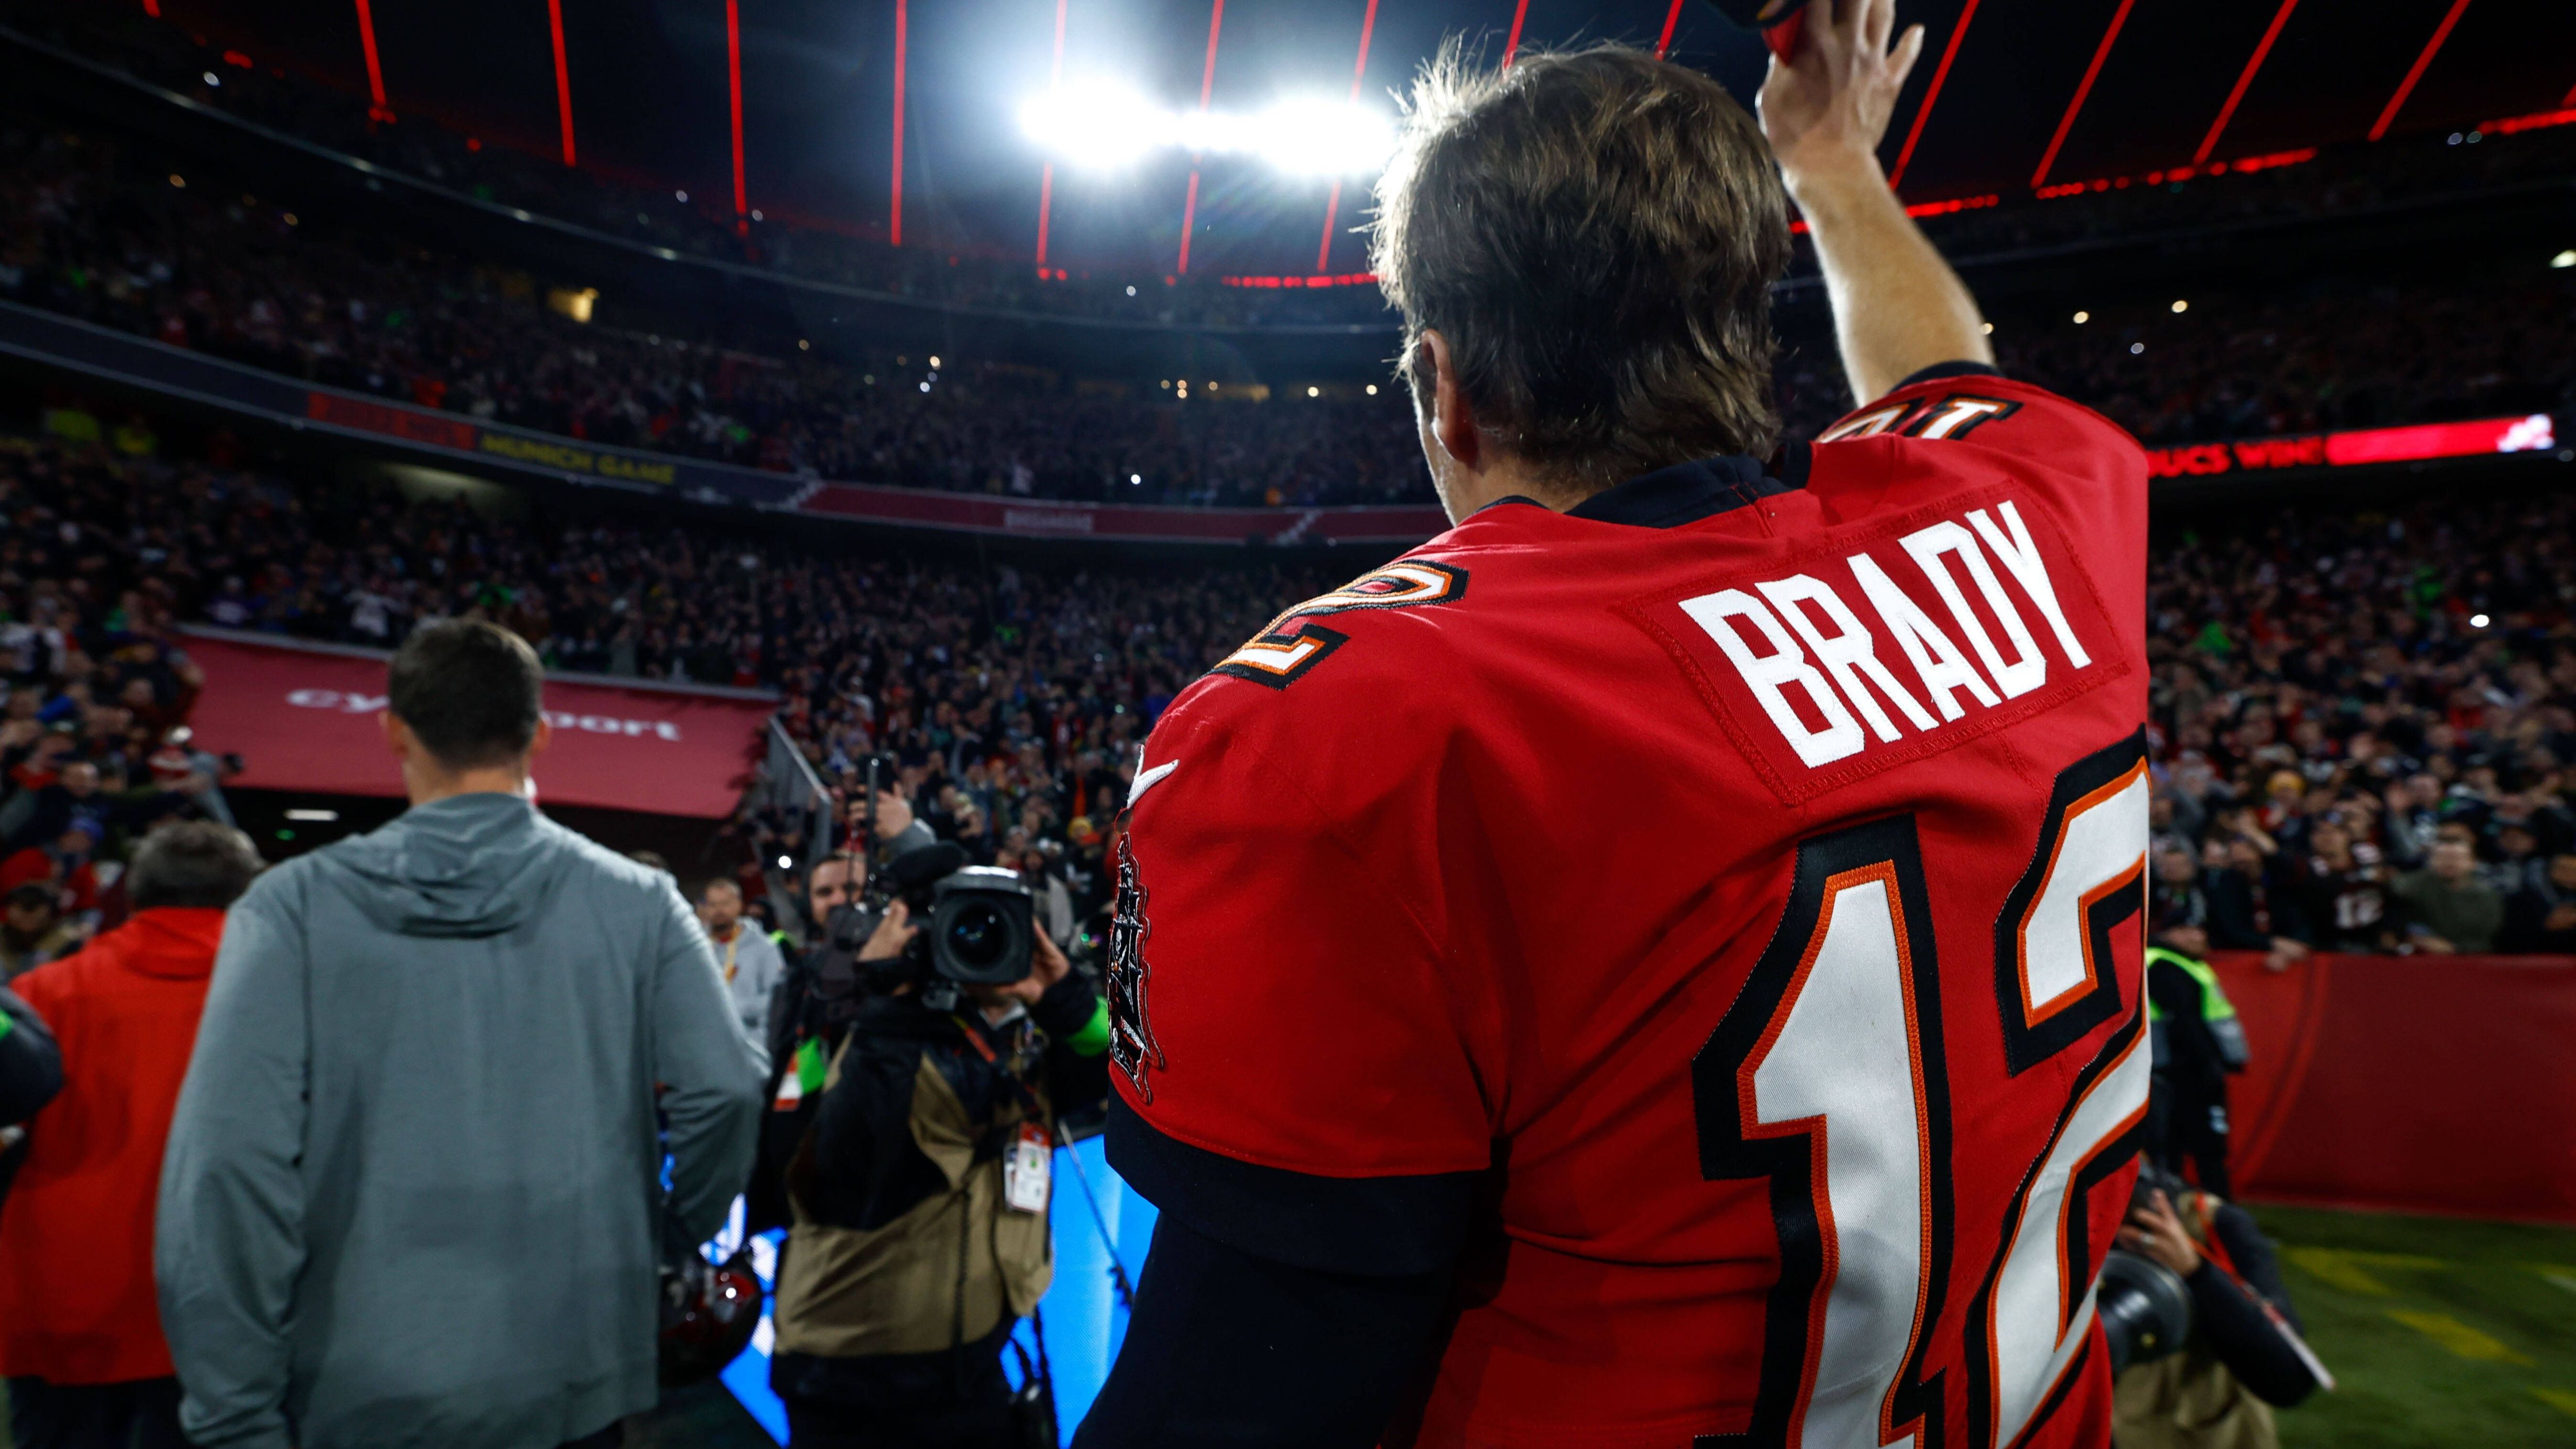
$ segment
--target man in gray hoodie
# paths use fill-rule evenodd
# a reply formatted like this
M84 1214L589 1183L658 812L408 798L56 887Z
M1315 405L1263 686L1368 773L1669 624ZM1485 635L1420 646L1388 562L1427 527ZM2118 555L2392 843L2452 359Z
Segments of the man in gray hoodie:
M164 1162L155 1242L161 1316L186 1395L181 1422L198 1446L526 1449L615 1440L620 1419L656 1401L657 1260L711 1235L746 1177L754 1145L764 1056L737 1024L704 931L668 878L545 820L528 801L529 757L547 744L538 661L523 640L491 624L454 621L419 630L392 661L385 729L413 807L389 825L272 869L231 909Z

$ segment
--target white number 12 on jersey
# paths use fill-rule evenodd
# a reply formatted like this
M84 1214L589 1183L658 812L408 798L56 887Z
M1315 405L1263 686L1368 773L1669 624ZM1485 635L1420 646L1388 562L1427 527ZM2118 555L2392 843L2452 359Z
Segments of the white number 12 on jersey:
M1943 1378L1923 1372L1951 1287L1955 1236L1949 1175L1953 1129L1929 898L1913 817L1897 816L1814 837L1800 844L1794 882L1777 934L1692 1066L1702 1170L1709 1179L1767 1177L1780 1250L1751 1425L1739 1442L1807 1446L1914 1445L1922 1419L1942 1417ZM1951 1335L1964 1336L1973 1445L2007 1449L2043 1415L2088 1338L2100 1244L2087 1243L2086 1190L2129 1160L2149 1078L2141 1012L2131 1013L2076 1078L2047 1146L2024 1175L1998 1252ZM1997 917L1996 993L2012 1075L2051 1058L2121 1011L2109 935L2142 907L2146 810L2143 742L2135 736L2062 772L2031 865Z

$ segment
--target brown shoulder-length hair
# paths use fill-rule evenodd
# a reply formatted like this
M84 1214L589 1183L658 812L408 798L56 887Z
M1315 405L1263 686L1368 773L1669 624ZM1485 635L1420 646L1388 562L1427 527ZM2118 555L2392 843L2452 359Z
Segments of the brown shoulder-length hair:
M1568 485L1589 491L1671 463L1723 453L1770 454L1782 426L1771 398L1770 288L1789 260L1786 200L1770 151L1752 117L1709 77L1626 46L1604 45L1564 53L1522 53L1509 70L1483 71L1454 42L1425 66L1412 91L1400 150L1377 182L1371 258L1382 287L1405 321L1401 373L1421 393L1420 334L1436 328L1446 340L1464 394L1493 442Z

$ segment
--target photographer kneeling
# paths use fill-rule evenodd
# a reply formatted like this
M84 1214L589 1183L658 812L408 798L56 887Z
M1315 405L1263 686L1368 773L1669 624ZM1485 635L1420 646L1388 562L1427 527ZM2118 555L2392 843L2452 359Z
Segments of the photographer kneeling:
M1106 1097L1107 1016L1094 991L1033 921L1028 887L1012 872L966 867L956 847L936 844L897 858L887 869L901 895L878 913L850 904L833 910L815 954L813 992L848 1026L821 1085L819 1103L785 1171L792 1224L778 1271L772 1375L798 1449L849 1449L853 1445L1006 1447L1030 1442L1000 1368L1004 1341L1049 1285L1052 1267L1047 1205L1056 1116Z
M2112 1437L2119 1449L2270 1449L2278 1443L2271 1408L2296 1406L2319 1387L2332 1387L2331 1377L2301 1338L2273 1247L2246 1210L2146 1164L2102 1286L2100 1301L2116 1367Z

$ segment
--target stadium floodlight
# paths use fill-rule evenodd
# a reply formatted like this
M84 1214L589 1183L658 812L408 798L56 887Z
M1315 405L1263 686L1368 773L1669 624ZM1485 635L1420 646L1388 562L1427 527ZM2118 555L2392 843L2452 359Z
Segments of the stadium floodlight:
M1252 123L1253 143L1250 148L1281 169L1293 174L1323 176L1372 172L1383 165L1397 142L1392 121L1383 115L1350 103L1301 97L1282 102L1262 114Z
M1254 155L1291 174L1321 176L1364 174L1381 167L1396 146L1393 118L1354 103L1314 97L1290 98L1254 115L1200 108L1179 113L1156 107L1132 90L1105 80L1071 82L1025 101L1018 114L1024 135L1040 148L1081 169L1115 170L1158 151L1177 150L1197 155Z
M1033 142L1082 169L1113 170L1130 164L1175 139L1176 119L1131 89L1105 81L1076 81L1037 96L1022 105L1018 116L1024 134Z

